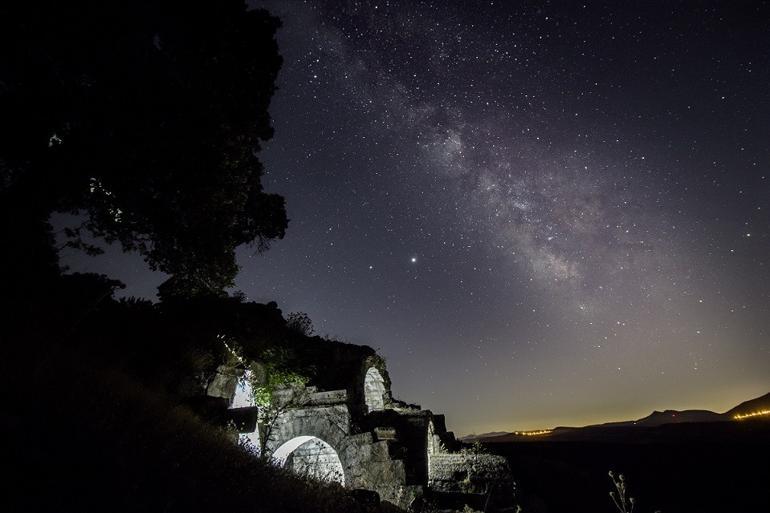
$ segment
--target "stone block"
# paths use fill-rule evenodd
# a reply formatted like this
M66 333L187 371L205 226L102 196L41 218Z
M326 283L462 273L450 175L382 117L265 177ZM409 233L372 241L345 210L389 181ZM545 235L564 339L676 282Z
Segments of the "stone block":
M373 431L375 436L377 440L397 440L397 433L395 428L389 427L375 427Z
M485 454L451 453L441 453L430 456L429 463L428 488L442 492L468 493L473 494L484 493L491 488L509 487L513 486L512 476L506 460L501 456Z

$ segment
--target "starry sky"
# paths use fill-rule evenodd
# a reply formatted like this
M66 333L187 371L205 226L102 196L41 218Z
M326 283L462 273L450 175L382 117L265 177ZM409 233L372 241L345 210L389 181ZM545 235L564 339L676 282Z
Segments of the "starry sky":
M770 178L770 4L763 2L683 2L371 1L253 1L283 19L278 42L285 61L271 109L276 133L261 155L267 169L266 190L285 195L290 223L286 238L261 255L243 247L237 288L256 301L276 300L284 312L307 311L319 334L376 347L387 359L395 396L447 415L448 426L459 433L540 428L638 418L657 408L706 408L721 411L770 390ZM67 252L63 259L72 269L105 272L128 283L124 294L152 297L163 276L149 271L138 256L112 249L97 259Z

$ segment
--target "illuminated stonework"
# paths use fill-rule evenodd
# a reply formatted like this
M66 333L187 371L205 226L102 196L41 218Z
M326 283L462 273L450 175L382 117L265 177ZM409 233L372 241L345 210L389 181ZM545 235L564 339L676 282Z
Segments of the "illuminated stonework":
M316 437L308 436L300 436L286 442L275 451L272 456L277 465L289 468L296 473L314 479L322 481L336 482L344 486L345 482L344 471L338 453L326 442Z
M231 408L251 407L255 406L254 395L252 381L252 371L247 369L238 381L231 404Z
M512 489L510 472L504 458L488 454L476 454L459 450L463 447L446 428L444 417L392 398L388 373L383 360L369 349L350 345L335 346L348 355L330 354L329 358L336 365L326 364L325 368L335 368L335 373L323 374L319 379L328 389L312 384L273 391L270 403L277 413L263 425L256 424L258 408L254 403L252 386L261 386L255 376L263 374L259 362L239 362L235 368L221 367L207 389L207 394L227 401L241 441L252 450L270 455L275 463L312 479L336 482L350 489L364 489L376 492L381 499L404 509L419 508L425 494L429 493L433 502L456 501L458 492L473 501L476 509L490 489ZM243 367L257 369L253 375L244 374Z
M381 410L385 409L385 398L386 389L383 377L377 368L371 366L366 373L364 383L364 393L366 406L369 412Z

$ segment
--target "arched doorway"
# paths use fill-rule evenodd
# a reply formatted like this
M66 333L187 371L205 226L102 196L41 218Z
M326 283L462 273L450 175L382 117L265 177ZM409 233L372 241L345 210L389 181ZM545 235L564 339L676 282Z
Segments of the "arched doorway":
M252 371L247 369L238 380L232 402L229 408L234 408L251 407L255 406L253 386L252 383Z
M229 408L236 408L255 407L255 402L252 380L252 371L248 369L238 379L233 397ZM254 454L259 455L261 451L261 444L259 434L259 428L257 424L253 432L239 434L239 445Z
M428 424L426 445L427 467L428 476L429 480L433 476L432 461L433 455L440 453L442 450L440 437L435 434L435 428L433 420L429 420Z
M298 436L281 445L272 455L273 460L279 465L290 469L298 474L322 481L336 482L344 486L345 482L343 467L337 451L326 442L317 437L311 436Z
M365 401L368 411L369 412L381 410L385 410L385 395L386 391L384 379L376 367L371 367L366 372L364 384L364 391Z

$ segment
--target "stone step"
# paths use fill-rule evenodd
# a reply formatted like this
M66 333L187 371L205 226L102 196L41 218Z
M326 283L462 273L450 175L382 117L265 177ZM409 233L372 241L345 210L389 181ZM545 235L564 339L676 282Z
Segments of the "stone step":
M316 391L316 387L308 387L300 390L290 389L285 389L273 391L273 399L279 404L295 403L299 406L333 405L346 403L348 398L346 390Z
M376 440L397 440L397 432L395 428L391 427L376 427L373 429L373 433Z

